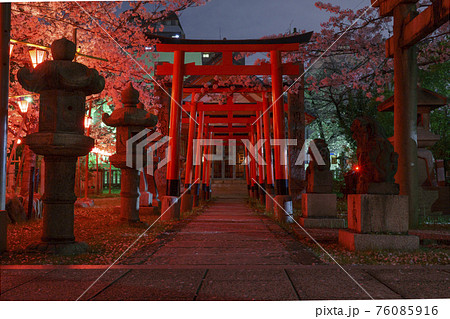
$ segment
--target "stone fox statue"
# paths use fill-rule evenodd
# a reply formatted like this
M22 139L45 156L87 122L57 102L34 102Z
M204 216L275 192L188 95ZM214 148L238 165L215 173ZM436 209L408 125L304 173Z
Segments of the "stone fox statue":
M395 184L394 177L398 166L398 154L394 152L393 147L386 137L382 129L374 119L364 116L354 120L351 127L353 135L351 136L357 141L357 157L360 168L360 172L357 187L357 193L397 194L398 194L398 184Z

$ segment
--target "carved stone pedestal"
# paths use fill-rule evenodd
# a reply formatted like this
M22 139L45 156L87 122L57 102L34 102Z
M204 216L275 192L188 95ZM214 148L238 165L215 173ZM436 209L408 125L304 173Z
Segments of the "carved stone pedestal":
M140 172L131 168L121 167L121 191L120 195L121 199L121 209L120 216L121 220L131 222L139 222L139 198L140 194L139 189Z
M178 199L178 197L172 196L164 196L163 198L162 196L161 207L161 221L166 221L175 220L180 218L180 203Z
M415 250L419 248L419 236L401 235L379 234L364 234L348 230L339 230L339 244L345 248L352 251L379 250Z
M153 194L147 191L144 191L140 190L140 192L139 203L140 207L148 207L152 206L153 198Z
M293 215L293 205L291 196L287 195L277 195L274 199L275 203L274 204L274 213L275 217L279 222L292 223L294 222Z
M337 219L336 202L336 194L326 194L306 193L302 195L302 216L299 220L301 226L308 228L345 228L345 219Z
M74 192L75 177L76 161L76 157L45 156L46 165L45 178L45 192L43 198L43 217L44 221L43 226L42 241L46 243L73 243L75 239L74 234L74 203L76 199Z
M414 250L419 248L419 237L407 235L408 227L408 196L400 195L360 194L352 194L348 196L348 230L339 230L339 244L344 247L351 250L388 249Z

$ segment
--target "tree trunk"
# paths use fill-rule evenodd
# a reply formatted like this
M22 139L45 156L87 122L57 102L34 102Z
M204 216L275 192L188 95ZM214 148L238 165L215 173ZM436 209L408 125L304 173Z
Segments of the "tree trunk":
M30 150L28 146L26 144L24 147L23 154L24 158L23 169L20 193L21 196L25 196L29 194L29 190L30 180L32 177L32 172L34 172L34 170L36 163L36 154Z

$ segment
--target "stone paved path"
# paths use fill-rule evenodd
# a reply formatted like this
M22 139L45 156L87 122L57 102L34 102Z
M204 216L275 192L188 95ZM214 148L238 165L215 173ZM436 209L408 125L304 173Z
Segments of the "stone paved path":
M194 218L181 229L146 247L110 270L83 296L82 300L288 300L311 299L366 299L370 297L346 274L335 265L323 265L304 247L277 225L266 217L255 215L240 199L221 199L214 203L201 215ZM0 266L1 284L0 300L76 300L103 272L106 266ZM375 299L390 298L449 298L450 267L392 266L351 266L345 268Z
M291 236L267 217L255 214L245 203L244 199L220 199L214 203L202 214L196 217L162 245L156 244L139 251L136 262L134 263L156 265L168 267L173 266L185 266L198 265L207 266L236 265L247 266L295 265L302 264L308 265L319 263L318 259ZM132 257L125 263L132 263Z

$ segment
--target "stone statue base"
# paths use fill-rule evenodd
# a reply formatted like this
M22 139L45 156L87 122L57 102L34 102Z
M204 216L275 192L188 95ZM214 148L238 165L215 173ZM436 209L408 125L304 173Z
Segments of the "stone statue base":
M274 214L277 221L287 223L292 223L294 222L293 215L293 205L291 196L287 195L278 195L274 197Z
M153 194L147 191L142 191L141 189L139 199L139 204L140 208L145 207L154 206L152 205L153 201Z
M164 196L162 197L161 206L161 221L169 221L177 219L181 218L180 217L180 203L178 199L178 197L172 196Z
M301 225L306 228L343 228L346 226L345 219L337 219L336 202L336 194L304 193L306 194L302 194L302 216L299 220Z
M408 197L405 195L388 195L366 194L348 194L348 228L357 232L364 233L379 232L406 233L408 230Z
M414 250L419 249L419 237L410 235L400 235L378 234L364 234L348 230L339 230L339 244L345 248L352 251L379 250Z
M339 244L347 249L352 250L387 249L413 250L419 248L419 238L416 236L411 236L407 235L408 227L408 197L404 195L357 194L350 194L348 197L348 230L340 230L339 235Z

